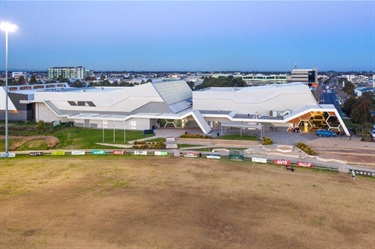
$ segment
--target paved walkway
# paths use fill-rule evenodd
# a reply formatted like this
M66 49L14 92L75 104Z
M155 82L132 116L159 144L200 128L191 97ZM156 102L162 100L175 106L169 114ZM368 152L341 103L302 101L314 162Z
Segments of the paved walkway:
M284 131L279 129L278 131L265 131L264 137L270 137L274 143L272 150L272 146L268 146L268 150L261 146L259 142L249 141L249 144L241 144L242 141L229 141L222 144L218 143L218 139L208 140L206 141L190 139L177 139L178 143L200 145L199 148L225 147L234 148L236 147L241 148L245 147L250 148L244 153L251 157L255 157L257 156L264 157L270 160L283 158L293 161L303 160L311 162L317 165L323 165L337 167L342 172L347 172L353 168L373 171L375 168L367 163L356 163L348 161L342 159L339 153L325 154L324 158L309 156L294 147L296 143L300 142L304 143L314 149L318 148L324 151L333 148L338 151L353 151L353 154L357 157L367 157L371 160L370 154L375 154L375 143L369 142L362 142L360 137L336 137L324 138L316 136L314 133L296 133ZM201 133L199 129L194 130L157 129L154 133L167 137L173 136L178 137L186 132L191 133ZM294 150L290 152L281 151L274 148L281 148L283 146L290 146ZM189 148L184 148L184 150L193 150L198 148L196 147Z

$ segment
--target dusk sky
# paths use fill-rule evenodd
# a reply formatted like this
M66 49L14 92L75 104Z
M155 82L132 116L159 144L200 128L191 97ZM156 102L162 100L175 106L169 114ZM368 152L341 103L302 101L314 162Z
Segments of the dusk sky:
M153 71L175 71L179 70L196 71L290 71L296 63L298 68L308 68L317 67L319 71L332 70L340 71L353 70L375 71L375 1L263 1L70 1L8 1L0 0L0 20L10 22L18 26L18 31L9 34L9 70L45 70L54 66L84 66L90 70ZM2 31L0 42L0 71L5 69L5 35Z

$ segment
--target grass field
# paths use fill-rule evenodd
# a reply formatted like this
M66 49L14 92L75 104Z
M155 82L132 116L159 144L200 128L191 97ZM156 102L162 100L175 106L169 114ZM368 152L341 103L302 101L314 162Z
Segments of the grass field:
M44 130L39 132L35 128L36 123L28 122L11 122L9 128L9 135L10 137L9 144L10 151L34 150L61 149L91 149L95 148L100 149L110 148L107 146L97 144L100 143L125 144L129 141L153 136L151 134L145 134L141 131L127 131L119 130L113 131L112 129L106 130L75 127L72 126L68 123L55 127L49 124L46 124ZM5 140L0 138L0 151L5 151ZM0 135L4 135L4 130L1 129Z
M216 248L373 248L375 243L375 195L375 180L363 177L352 180L348 174L328 172L299 168L293 173L280 166L264 165L223 160L162 157L122 156L88 156L55 157L49 156L37 158L21 157L0 160L0 248Z

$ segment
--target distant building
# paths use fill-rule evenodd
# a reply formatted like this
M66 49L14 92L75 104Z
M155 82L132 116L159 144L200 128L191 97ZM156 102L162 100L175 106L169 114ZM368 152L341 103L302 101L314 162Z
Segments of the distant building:
M255 74L252 74L248 75L242 76L242 80L243 80L249 85L257 85L270 84L274 83L283 84L288 82L288 76L284 74L280 74L274 75L276 74L269 75L259 74L253 75Z
M56 79L60 76L64 77L62 78L73 79L84 79L86 76L86 72L85 67L79 66L77 67L53 67L48 69L48 78L51 79Z
M15 80L19 80L22 76L26 81L26 73L22 72L12 72L12 78L17 79Z
M310 86L318 82L318 72L317 68L312 68L314 69L292 69L289 81L292 82L299 82L307 84Z

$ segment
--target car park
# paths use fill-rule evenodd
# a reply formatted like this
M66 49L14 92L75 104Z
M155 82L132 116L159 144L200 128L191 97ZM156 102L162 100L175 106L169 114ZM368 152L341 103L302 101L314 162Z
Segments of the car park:
M336 135L336 133L331 130L328 130L320 129L316 131L316 135L318 136L325 137L335 137Z

